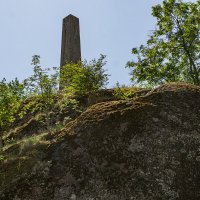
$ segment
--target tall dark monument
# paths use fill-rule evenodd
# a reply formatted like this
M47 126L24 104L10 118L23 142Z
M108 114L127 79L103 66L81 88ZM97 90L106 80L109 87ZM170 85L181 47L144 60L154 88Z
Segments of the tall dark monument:
M79 19L76 17L72 15L68 15L67 17L63 19L62 41L61 52L60 71L60 87L59 85L60 91L63 87L63 86L69 83L69 80L64 80L64 78L62 75L66 73L64 72L63 71L63 66L68 63L79 63L77 62L81 61L81 53L80 36Z
M80 36L79 19L76 17L72 15L70 15L63 19L62 42L61 53L61 60L60 65L61 67L65 65L67 63L76 63L81 60L81 53Z

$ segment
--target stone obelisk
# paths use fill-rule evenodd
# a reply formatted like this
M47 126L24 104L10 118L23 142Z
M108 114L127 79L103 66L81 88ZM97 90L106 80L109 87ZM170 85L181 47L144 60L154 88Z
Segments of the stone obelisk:
M63 66L68 63L76 63L80 61L81 59L81 53L80 36L79 19L76 17L70 14L65 18L63 20L62 38L61 51L60 71L61 78L62 76ZM65 81L61 79L60 85L60 89L61 89Z

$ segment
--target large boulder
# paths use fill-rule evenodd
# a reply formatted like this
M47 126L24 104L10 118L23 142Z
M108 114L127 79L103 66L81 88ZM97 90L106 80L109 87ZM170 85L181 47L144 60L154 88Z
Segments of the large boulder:
M142 200L200 200L200 87L181 83L173 83L158 87L142 97L126 100L105 102L94 105L89 108L75 120L67 124L63 130L55 134L45 151L45 155L42 162L36 164L27 172L16 177L0 191L0 199L5 200L13 199L18 200L62 200L66 199L89 200L95 199L104 200L121 200L125 199Z

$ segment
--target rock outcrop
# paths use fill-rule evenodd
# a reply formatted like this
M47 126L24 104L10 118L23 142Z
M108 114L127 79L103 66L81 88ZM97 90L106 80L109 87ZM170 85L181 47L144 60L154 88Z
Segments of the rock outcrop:
M36 162L30 158L31 162L28 168L24 167L20 174L13 176L10 181L5 184L1 183L0 199L5 200L64 200L68 199L87 200L125 200L129 199L136 200L200 200L200 87L182 83L173 83L161 86L149 92L142 97L132 99L115 101L109 101L96 104L90 107L77 118L66 125L65 128L46 139L47 145L39 148L38 152L42 151L41 160ZM18 161L14 160L12 162L2 163L1 166L6 175L5 165L11 169L17 166ZM22 165L27 166L26 160ZM1 178L3 173L1 170Z

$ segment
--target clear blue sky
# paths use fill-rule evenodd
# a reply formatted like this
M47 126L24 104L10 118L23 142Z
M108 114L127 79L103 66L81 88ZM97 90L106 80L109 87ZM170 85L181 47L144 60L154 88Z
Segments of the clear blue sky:
M0 72L0 79L5 77L8 81L17 77L21 80L32 74L32 68L31 64L32 55L37 54L41 56L41 60L42 66L47 67L59 66L60 60L61 39L62 25L62 19L70 13L80 18L81 40L82 58L89 60L96 58L101 54L107 55L107 63L106 68L111 75L110 80L109 87L113 87L118 80L120 84L130 84L130 80L129 70L124 68L128 60L132 59L131 52L132 48L145 43L147 36L155 27L155 21L151 14L151 7L163 1L161 0L72 0L0 0Z

